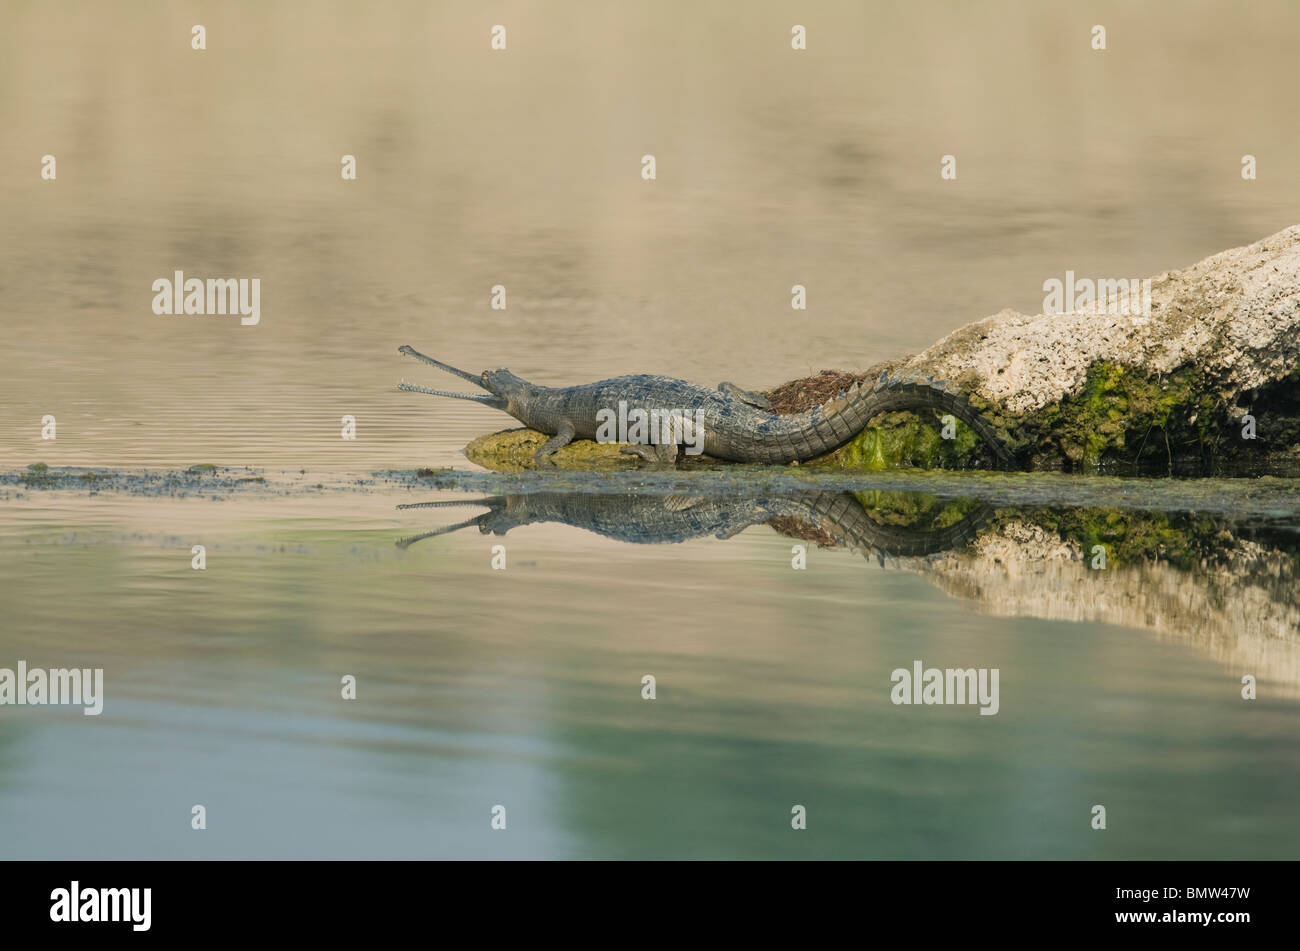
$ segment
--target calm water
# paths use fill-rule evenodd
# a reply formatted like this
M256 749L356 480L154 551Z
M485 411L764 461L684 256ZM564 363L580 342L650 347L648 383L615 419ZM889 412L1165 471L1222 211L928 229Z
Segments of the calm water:
M495 509L396 506L484 497L389 483L314 493L287 479L246 495L215 492L180 499L69 490L12 492L0 511L5 660L105 668L105 712L93 719L71 708L4 707L0 728L0 813L7 856L1046 857L1292 857L1300 838L1293 795L1300 768L1300 610L1294 596L1300 542L1294 518L1238 529L1221 516L1173 516L1172 530L1210 543L1210 563L1181 568L1157 559L1094 571L1076 559L1045 559L1034 545L997 547L1042 520L1069 520L1071 508L953 502L976 526L952 545L913 518L899 493L864 493L875 552L808 546L808 568L792 570L792 523L863 541L850 522L817 522L807 497L723 498L547 493L501 498ZM902 706L889 702L891 671L914 664L1000 669L1000 712L981 717L974 706ZM1259 700L1240 699L1241 673L1259 677ZM1089 808L1107 805L1110 829L1090 831ZM483 516L497 520L432 537L411 538ZM208 830L189 830L192 804L207 806ZM793 804L808 808L808 831L789 830ZM190 568L190 544L207 545L207 570ZM340 677L358 678L358 700L340 699ZM507 831L489 829L494 805L507 806ZM492 544L505 544L506 569L491 569ZM657 678L657 699L641 699L644 675ZM658 533L658 545L610 538ZM1127 512L1133 522L1171 517ZM683 532L682 511L700 513Z
M791 570L792 532L836 533L781 496L686 504L666 491L618 519L577 497L553 500L499 538L471 526L402 547L397 542L488 511L396 506L485 496L371 476L372 472L466 464L461 447L508 422L488 409L396 392L397 379L447 384L395 352L405 342L472 370L500 366L557 385L641 370L761 388L822 367L860 368L917 348L1005 306L1037 312L1045 279L1064 273L1150 276L1300 221L1300 128L1293 121L1296 4L822 4L800 13L811 48L790 54L788 4L752 3L735 19L724 7L444 3L181 6L7 3L0 12L0 263L0 468L255 466L267 485L187 494L0 486L0 665L104 667L108 699L97 719L66 708L0 707L0 855L11 857L1294 857L1300 844L1300 677L1294 506L1256 506L1243 526L1212 504L1218 487L1121 524L1133 558L1096 573L1064 542L1137 508L1120 482L1077 510L1063 484L1040 499L986 499L996 513L954 549L883 557L809 543L807 570ZM262 322L153 315L151 282L179 268L192 277L260 277ZM920 658L927 666L1000 668L1001 712L891 704L889 673ZM683 511L734 535L635 545L577 525L681 525ZM908 502L868 494L857 503L880 523L914 527ZM508 52L488 51L489 27L509 26ZM1092 23L1108 25L1110 50L1087 48ZM942 154L958 155L958 181L939 181ZM808 312L790 311L793 283L808 286ZM194 20L207 25L208 50L188 48ZM1106 832L1088 828L1094 803L1110 810ZM358 180L340 180L341 155L357 155ZM1258 156L1259 180L1240 180L1244 153ZM808 830L790 830L791 805L807 806ZM193 804L208 807L208 830L189 829ZM1259 700L1240 699L1246 673L1259 677ZM191 545L207 546L207 570L190 569ZM639 179L645 152L658 159L657 181ZM342 415L357 417L357 440L338 438ZM493 805L508 807L508 830L489 828ZM506 544L507 570L491 569L492 544ZM494 284L507 286L507 310L489 308ZM44 415L58 418L57 441L39 438ZM345 674L358 678L358 700L339 698ZM57 180L39 178L45 153L57 156ZM641 699L642 676L657 677L657 700Z

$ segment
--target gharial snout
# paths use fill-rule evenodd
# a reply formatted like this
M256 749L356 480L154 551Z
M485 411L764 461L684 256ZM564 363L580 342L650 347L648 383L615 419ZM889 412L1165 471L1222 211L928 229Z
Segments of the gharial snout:
M470 394L439 390L419 386L402 381L397 385L400 390L461 399L476 402L496 409L507 410L508 402L504 397L492 392L488 384L489 375L486 371L480 375L473 374L437 360L421 353L408 345L399 346L399 352L408 355L437 368L460 377L490 392L483 394Z

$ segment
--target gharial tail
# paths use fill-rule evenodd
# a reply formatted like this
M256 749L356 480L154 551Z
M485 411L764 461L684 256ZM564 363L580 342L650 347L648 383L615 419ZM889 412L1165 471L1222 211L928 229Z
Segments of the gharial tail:
M1016 460L987 419L976 409L960 391L945 388L944 381L936 382L932 379L922 382L906 382L888 383L876 392L877 402L873 407L873 415L894 411L913 411L931 409L950 414L970 427L993 455L1000 469L1017 469Z
M857 384L824 403L803 412L773 419L766 425L777 439L783 440L783 448L797 451L802 458L810 458L839 448L863 430L875 416L890 412L936 410L959 419L974 431L988 451L996 468L1005 469L1016 468L1016 459L990 423L961 392L950 386L947 381L928 378L924 380L904 379L886 373L873 383Z

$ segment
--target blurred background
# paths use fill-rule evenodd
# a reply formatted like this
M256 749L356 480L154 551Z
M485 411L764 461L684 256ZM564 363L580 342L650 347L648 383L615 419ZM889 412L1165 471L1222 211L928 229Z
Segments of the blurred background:
M501 413L394 391L400 375L436 386L450 382L396 354L404 342L472 371L500 367L559 386L637 371L764 388L827 366L854 369L925 347L956 327L1007 307L1038 313L1047 277L1150 277L1300 222L1300 125L1295 120L1294 56L1300 5L1277 2L921 2L612 4L604 3L31 3L14 0L0 10L0 298L6 319L0 394L0 464L55 463L447 465L469 438L510 423ZM180 268L189 277L261 277L262 323L153 315L151 282ZM40 442L39 420L48 413L59 419L59 442ZM337 438L341 415L358 416L358 441ZM507 51L489 49L492 25L507 26ZM808 50L790 50L792 24L807 27ZM808 310L791 310L791 285L807 286ZM940 180L942 155L957 156L957 181ZM641 180L641 155L657 157L657 181ZM58 180L40 179L42 155L56 155ZM1241 180L1242 155L1257 157L1258 180ZM190 49L192 24L206 26L207 50ZM340 178L342 155L356 155L358 179ZM490 309L490 288L505 285L508 309ZM1107 50L1091 49L1093 25L1106 26Z

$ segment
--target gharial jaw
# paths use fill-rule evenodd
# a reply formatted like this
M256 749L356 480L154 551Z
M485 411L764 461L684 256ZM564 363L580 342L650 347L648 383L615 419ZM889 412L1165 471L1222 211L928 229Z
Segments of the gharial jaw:
M444 363L419 352L408 345L399 346L399 352L414 357L420 361L460 377L488 391L484 394L470 394L427 388L401 381L398 385L399 390L422 393L428 395L443 396L475 402L497 409L508 411L508 400L506 396L494 392L489 384L490 375L487 371L477 376Z

